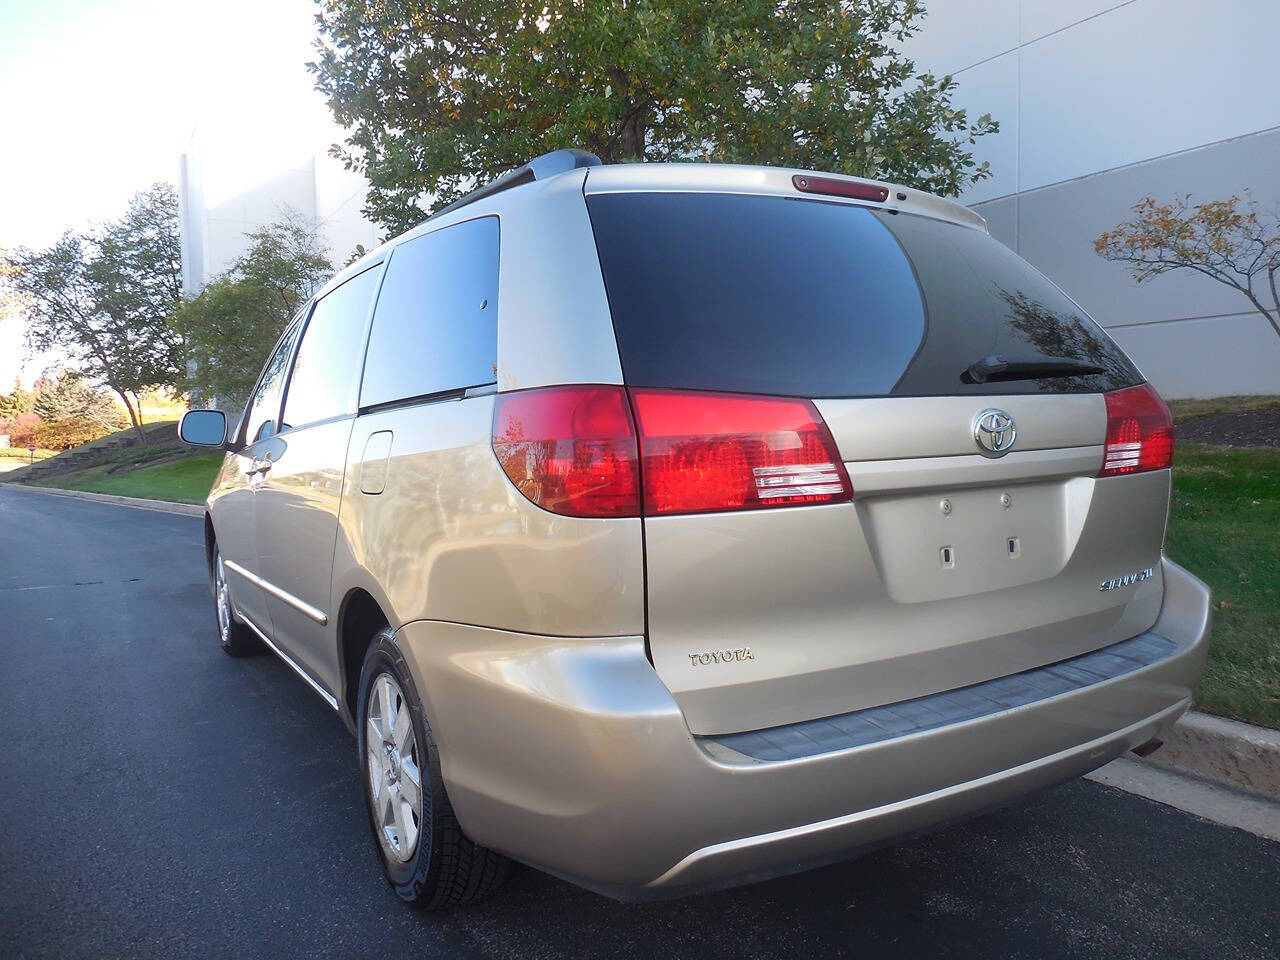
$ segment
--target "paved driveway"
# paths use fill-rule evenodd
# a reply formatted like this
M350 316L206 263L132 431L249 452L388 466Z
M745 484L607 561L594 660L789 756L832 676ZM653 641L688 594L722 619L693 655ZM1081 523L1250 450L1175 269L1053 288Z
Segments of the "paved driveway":
M976 821L813 873L682 901L642 905L617 904L524 868L493 901L445 916L421 916L402 907L384 888L365 824L353 742L334 713L271 655L235 662L219 653L202 565L200 520L0 487L0 957L691 957L1162 957L1280 957L1280 846L1091 782L1077 781Z

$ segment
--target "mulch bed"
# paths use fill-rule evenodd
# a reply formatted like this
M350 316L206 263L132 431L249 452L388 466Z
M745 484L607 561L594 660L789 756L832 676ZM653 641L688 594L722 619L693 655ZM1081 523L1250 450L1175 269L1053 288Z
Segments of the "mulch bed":
M1263 446L1280 447L1280 407L1275 407L1218 414L1175 424L1175 441L1236 446Z

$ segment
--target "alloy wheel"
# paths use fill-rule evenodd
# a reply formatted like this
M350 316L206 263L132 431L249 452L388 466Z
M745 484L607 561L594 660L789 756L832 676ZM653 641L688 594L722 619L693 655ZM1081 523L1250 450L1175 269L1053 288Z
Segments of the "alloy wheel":
M379 841L388 856L401 864L412 858L418 842L422 815L422 785L418 751L410 710L400 686L390 674L383 672L375 679L366 710L366 773Z
M223 646L229 646L231 642L232 618L228 584L226 579L223 561L220 552L216 555L215 572L215 582L216 608L220 639Z

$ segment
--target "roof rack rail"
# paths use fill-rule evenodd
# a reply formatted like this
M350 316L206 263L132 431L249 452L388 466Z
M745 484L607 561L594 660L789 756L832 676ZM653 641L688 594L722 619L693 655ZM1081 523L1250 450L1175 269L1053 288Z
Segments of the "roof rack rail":
M428 219L433 219L484 198L525 183L543 179L578 168L600 166L602 161L592 153L574 148L565 148L544 154L522 165L479 187L432 214Z

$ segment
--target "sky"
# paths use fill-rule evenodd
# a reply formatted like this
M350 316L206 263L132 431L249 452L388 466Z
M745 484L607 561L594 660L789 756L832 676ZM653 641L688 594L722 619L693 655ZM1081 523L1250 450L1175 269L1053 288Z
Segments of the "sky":
M266 174L322 152L341 137L305 68L315 34L313 0L0 0L0 91L4 91L0 122L0 247L49 245L66 229L81 229L123 213L130 195L161 179L177 185L180 155L193 149L217 164L222 178L249 186ZM19 371L28 383L39 371L39 361L22 370L21 322L0 320L0 391L6 391Z

